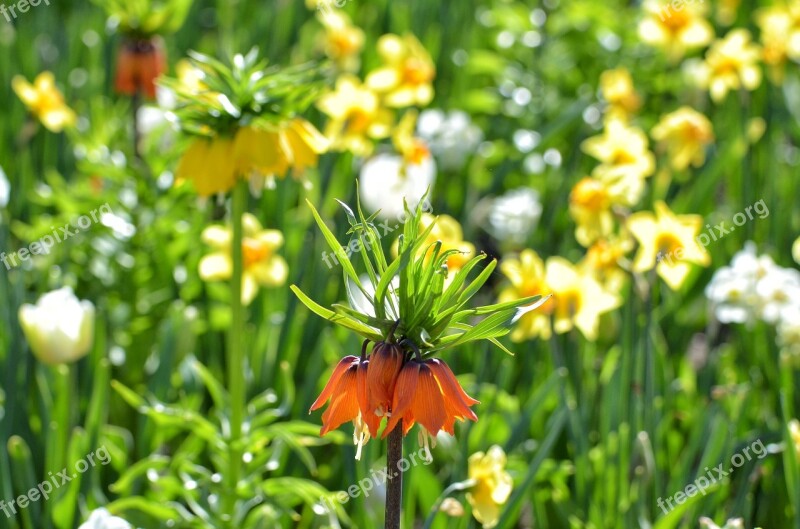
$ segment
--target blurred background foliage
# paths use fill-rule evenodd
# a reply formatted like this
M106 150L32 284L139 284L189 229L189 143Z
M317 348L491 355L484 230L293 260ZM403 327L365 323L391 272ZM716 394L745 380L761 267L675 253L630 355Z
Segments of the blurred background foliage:
M680 70L637 39L636 28L642 12L637 2L566 0L513 2L501 0L420 1L350 0L343 8L367 34L362 59L365 70L379 64L374 43L382 34L411 32L419 38L436 63L435 98L429 107L466 110L485 136L463 170L440 170L432 197L435 212L455 216L477 248L499 258L501 250L474 214L481 198L525 185L542 195L542 220L523 246L576 261L582 256L567 209L570 190L595 165L578 145L601 128L597 88L601 72L621 65L630 69L643 100L640 122L647 129L680 103L689 103L712 119L718 139L707 163L682 183L658 173L650 179L645 204L664 196L674 211L698 213L712 226L762 198L771 212L708 247L713 262L678 293L662 288L650 302L626 290L623 308L603 317L599 341L589 343L575 332L507 346L517 354L513 359L487 346L464 346L445 358L470 393L481 401L478 424L463 425L455 438L439 443L431 466L418 466L406 475L405 518L422 520L447 484L466 478L468 455L496 443L507 451L515 488L497 527L610 528L694 528L703 514L718 521L743 516L746 527L800 528L800 475L796 459L781 457L786 421L796 416L798 372L781 365L771 326L719 326L711 317L702 291L715 271L750 239L783 266L792 266L789 248L800 231L797 176L800 105L797 65L791 65L782 87L767 82L743 100L733 96L718 106L684 85ZM155 512L135 497L166 502L183 498L188 482L199 478L187 470L184 483L166 480L153 459L123 482L119 476L153 453L171 464L213 468L213 451L202 450L184 426L167 417L170 404L211 418L216 404L198 364L221 378L225 363L224 332L229 321L225 285L203 284L195 271L206 250L200 240L202 229L224 217L224 205L170 185L183 140L167 133L145 135L142 162L132 153L131 101L112 94L115 51L121 41L102 10L86 1L64 0L33 8L10 24L0 18L0 96L5 103L0 128L0 164L11 182L11 199L0 223L0 249L15 249L108 202L114 216L17 269L0 268L0 474L0 498L12 498L105 442L113 464L92 469L49 501L32 504L20 518L0 517L0 528L75 528L89 511L107 503L139 528L167 527L176 511ZM261 398L280 428L255 460L266 479L305 478L320 485L302 493L308 501L283 498L292 481L266 481L262 491L275 505L263 527L379 526L383 514L380 494L348 501L340 523L312 506L324 491L343 490L382 464L382 444L371 442L358 462L345 433L319 439L306 413L330 367L342 356L360 351L358 338L315 317L292 296L287 285L296 284L325 306L345 298L339 270L326 267L320 256L327 249L303 200L308 198L346 241L347 220L333 198L355 203L357 169L349 155L328 154L310 176L311 188L283 179L248 205L264 226L283 231L290 276L285 287L264 290L250 307L248 399ZM315 13L301 1L195 1L182 28L165 41L171 69L190 50L216 55L258 47L271 63L285 65L321 58ZM60 285L69 285L97 308L96 341L90 354L69 372L40 365L29 352L18 323L17 307ZM80 119L73 138L52 134L35 125L10 87L16 73L31 79L42 70L51 70ZM706 496L698 496L664 517L654 499L671 495L758 438L771 449L769 457L748 463ZM441 515L434 522L435 529L477 527L473 518ZM753 29L752 11L763 3L743 0L734 25ZM767 123L764 140L750 145L744 132L754 116ZM497 271L479 297L482 304L493 303L504 278ZM656 425L653 440L642 436L646 420ZM656 375L649 394L643 392L646 373ZM319 127L325 119L314 109L309 116ZM197 455L195 460L169 459L176 453ZM519 145L520 130L536 140Z

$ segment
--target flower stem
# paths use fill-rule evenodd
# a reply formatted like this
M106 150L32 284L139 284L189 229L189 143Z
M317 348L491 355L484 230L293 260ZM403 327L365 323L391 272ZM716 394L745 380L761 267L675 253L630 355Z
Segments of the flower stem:
M228 389L231 404L229 453L230 461L227 514L230 515L229 522L233 519L234 511L237 498L237 487L240 477L242 457L241 448L242 429L246 396L243 335L244 337L244 310L242 298L243 254L242 248L243 238L242 220L247 204L247 184L245 180L239 180L233 190L231 219L233 231L231 250L233 266L231 280L231 322L228 335Z
M387 461L387 467L388 479L385 512L385 529L400 529L400 518L402 503L402 470L399 464L403 456L403 449L402 420L388 436Z

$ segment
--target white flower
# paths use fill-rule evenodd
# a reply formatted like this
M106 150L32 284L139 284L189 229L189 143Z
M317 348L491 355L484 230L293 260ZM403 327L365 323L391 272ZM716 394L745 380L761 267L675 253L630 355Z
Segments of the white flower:
M762 320L775 325L782 317L783 313L790 309L794 305L800 304L800 273L796 270L777 267L769 273L757 281L756 292L760 299Z
M361 291L352 279L348 278L346 287L348 299L351 308L369 316L375 317L376 315L372 299L375 293L375 287L367 274L358 277L367 294ZM388 289L388 294L385 301L386 316L392 319L398 319L397 310L399 303L397 295L400 285L400 280L399 276L395 276L390 283Z
M800 358L800 304L794 304L783 311L782 318L777 327L777 344L783 351L796 358Z
M757 299L755 295L755 283L754 278L739 274L733 267L723 267L716 271L711 281L707 286L705 292L707 298L712 302L717 320L723 323L750 323L755 320L756 314Z
M753 323L755 319L759 318L768 323L775 324L785 318L785 313L791 314L794 307L800 304L800 271L778 267L769 256L756 254L756 247L752 242L748 242L743 250L735 255L729 267L723 267L716 271L705 291L707 298L712 302L717 319L723 323Z
M374 212L380 210L379 217L386 219L399 219L404 213L403 199L407 200L409 208L414 208L433 184L436 173L436 165L431 157L424 158L420 164L407 164L404 171L403 159L400 155L388 154L379 154L366 162L361 170L359 179L361 200L369 211Z
M0 208L4 207L8 204L10 191L10 185L8 180L1 166L0 168Z
M92 512L86 522L84 522L78 529L133 529L133 526L120 517L112 516L108 510L104 508L99 508Z
M419 116L417 128L417 133L428 145L431 151L445 170L457 170L463 167L466 158L472 153L483 138L481 130L471 122L468 114L460 110L456 110L446 114L440 110L433 109L424 111Z
M706 517L701 517L699 521L704 528L711 529L744 529L743 521L741 518L735 519L729 519L723 527L720 527L717 525L710 519Z
M54 365L77 361L88 352L93 342L95 309L91 302L78 300L69 286L58 290L52 291L42 296L35 305L25 304L20 307L19 314L20 323L32 351L39 360L47 364Z
M521 244L525 242L530 234L536 227L542 212L542 208L539 198L539 194L533 189L522 187L508 192L492 201L489 211L487 231L500 241L506 241Z

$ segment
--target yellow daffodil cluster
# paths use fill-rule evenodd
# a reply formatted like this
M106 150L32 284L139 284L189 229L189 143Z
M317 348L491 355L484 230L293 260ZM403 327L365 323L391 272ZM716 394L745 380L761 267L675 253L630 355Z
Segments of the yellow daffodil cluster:
M530 296L552 294L552 298L545 302L541 308L523 315L512 332L511 339L517 342L538 337L545 339L551 337L551 316L553 330L560 335L576 328L591 342L597 339L600 316L620 306L622 301L619 295L609 290L597 280L591 270L587 267L574 265L562 257L555 256L543 261L534 250L526 249L521 252L518 258L505 259L501 264L501 270L511 284L501 291L499 298L501 303Z
M760 44L754 42L750 30L742 28L732 28L723 38L717 38L713 28L707 19L710 3L701 1L689 0L677 2L662 2L658 0L646 0L643 4L643 17L639 25L639 35L643 42L662 50L671 63L676 63L684 58L690 52L708 47L704 55L704 59L697 64L686 63L687 71L703 89L707 89L713 102L719 103L732 91L753 91L760 85L762 75L759 62L763 62L773 83L782 85L785 74L785 66L789 61L800 62L800 0L788 0L753 11L753 21L760 31ZM721 0L717 5L717 20L723 26L729 26L735 21L741 0Z
M800 1L795 0L788 4L779 4L758 10L755 14L755 21L761 33L762 55L763 60L769 69L770 77L776 84L782 84L784 77L785 64L789 61L800 61Z
M330 118L324 132L334 150L352 152L355 156L368 157L373 153L376 141L392 137L396 148L402 154L405 163L417 163L430 154L422 142L413 136L417 113L410 110L397 123L394 109L425 106L432 100L435 66L430 56L414 35L400 36L387 33L378 40L377 49L382 62L380 67L368 73L364 81L351 73L342 73L337 80L334 90L322 96L317 102L318 109ZM330 11L320 15L325 30L327 55L337 61L348 60L351 65L356 64L363 44L363 32L351 25L349 19L342 13ZM345 72L354 72L358 67L342 68Z
M288 275L288 267L285 259L275 253L283 244L283 234L277 230L264 230L258 220L252 214L246 213L242 217L243 235L242 250L243 254L242 301L245 305L250 304L258 292L259 287L271 287L283 285ZM220 281L230 279L233 269L233 263L231 243L233 238L231 227L211 225L202 232L202 241L212 248L213 252L207 255L199 262L199 276L206 281Z
M49 130L53 132L60 132L65 128L74 126L77 118L73 110L68 107L61 92L56 88L54 75L48 71L44 71L37 76L32 85L24 77L17 75L12 80L12 87L14 91L29 111Z

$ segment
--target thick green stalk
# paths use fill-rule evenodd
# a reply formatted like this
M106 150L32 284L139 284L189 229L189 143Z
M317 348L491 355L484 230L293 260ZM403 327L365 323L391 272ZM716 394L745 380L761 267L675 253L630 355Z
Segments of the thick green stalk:
M399 464L403 456L403 445L402 420L388 436L387 459L387 465L388 479L385 512L385 529L400 529L400 518L402 507L402 470Z
M246 396L244 354L244 308L242 300L243 254L242 248L243 238L243 229L242 220L247 204L247 181L239 180L233 190L231 219L233 232L232 236L231 251L233 267L231 279L231 321L228 334L227 366L228 370L228 389L231 404L230 419L230 436L229 445L230 467L227 494L228 503L225 511L230 517L228 521L232 523L237 498L236 491L241 475L242 452L241 443Z

